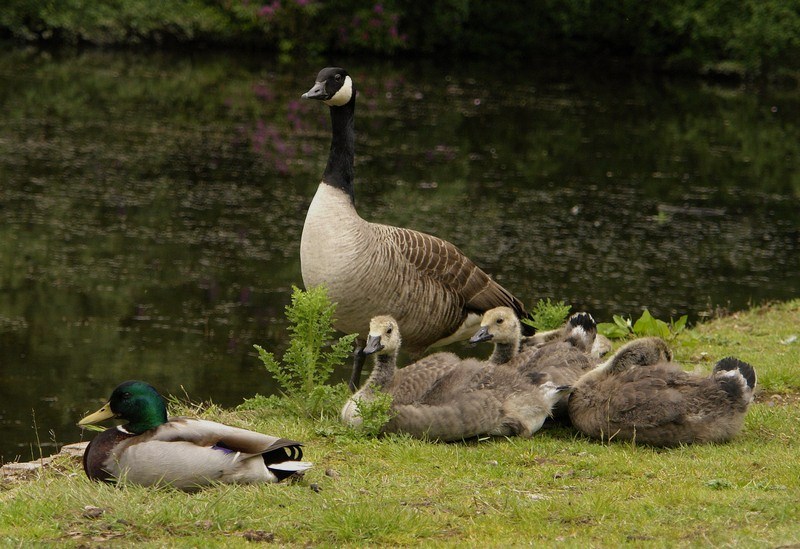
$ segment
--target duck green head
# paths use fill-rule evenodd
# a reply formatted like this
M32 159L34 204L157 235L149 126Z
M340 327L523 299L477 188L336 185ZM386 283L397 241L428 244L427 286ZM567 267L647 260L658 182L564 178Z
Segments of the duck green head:
M126 381L115 388L109 400L102 408L80 420L78 425L88 425L112 418L120 418L128 421L124 426L125 430L134 434L139 434L167 422L166 404L164 400L154 387L143 381Z

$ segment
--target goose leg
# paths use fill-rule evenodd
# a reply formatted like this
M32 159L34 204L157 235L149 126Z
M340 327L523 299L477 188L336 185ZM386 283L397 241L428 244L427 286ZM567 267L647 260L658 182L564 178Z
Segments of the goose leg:
M351 392L355 393L358 389L360 385L360 380L363 366L366 356L363 352L364 342L357 339L355 343L353 366L351 377L348 384Z

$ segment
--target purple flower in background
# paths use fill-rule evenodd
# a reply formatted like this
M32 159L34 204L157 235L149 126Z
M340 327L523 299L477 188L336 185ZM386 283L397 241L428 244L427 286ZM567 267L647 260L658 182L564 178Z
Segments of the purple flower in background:
M264 5L258 12L259 16L268 18L275 14L281 8L281 4L279 0L275 0L269 5Z
M275 94L265 84L261 83L253 84L253 93L259 98L263 100L271 100Z
M374 6L374 12L377 14L382 14L384 11L383 5L379 3Z

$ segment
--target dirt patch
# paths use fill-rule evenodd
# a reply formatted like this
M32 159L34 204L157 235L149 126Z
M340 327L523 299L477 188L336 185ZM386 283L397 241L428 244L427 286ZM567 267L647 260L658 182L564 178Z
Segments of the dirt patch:
M755 401L766 405L770 407L777 406L788 406L800 404L800 394L788 393L761 393L756 396Z

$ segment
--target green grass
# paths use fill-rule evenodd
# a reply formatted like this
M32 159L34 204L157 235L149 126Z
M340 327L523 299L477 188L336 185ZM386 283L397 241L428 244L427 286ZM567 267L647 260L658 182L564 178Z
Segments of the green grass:
M761 547L800 543L800 356L800 341L789 342L791 335L800 335L800 300L741 313L705 324L681 334L674 344L677 358L689 368L709 371L717 359L732 354L754 364L763 390L749 412L743 432L729 444L689 446L666 450L624 443L601 444L585 438L566 427L547 427L530 439L498 439L456 444L427 443L396 435L378 439L355 436L331 420L316 421L288 417L273 410L230 411L212 407L202 409L202 416L306 441L306 457L316 465L300 482L263 486L218 486L193 494L131 486L115 487L87 481L77 461L65 458L29 481L0 483L0 545L63 544L68 546L105 545L121 542L147 546L242 546L265 537L280 545L330 547L375 545L490 546L563 544L570 547L651 546L726 546ZM87 506L99 508L103 513L86 511Z

